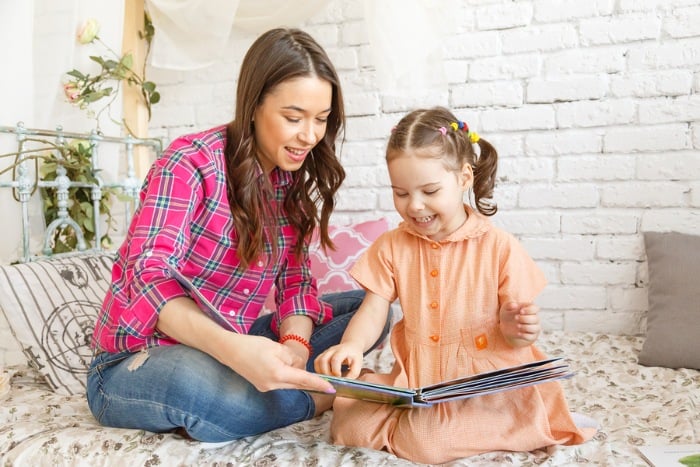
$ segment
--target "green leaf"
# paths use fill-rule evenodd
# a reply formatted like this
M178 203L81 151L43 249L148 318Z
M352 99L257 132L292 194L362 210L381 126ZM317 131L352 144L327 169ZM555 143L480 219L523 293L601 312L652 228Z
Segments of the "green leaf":
M107 94L103 89L102 91L98 91L89 93L84 95L83 98L85 102L90 103L95 102L104 97L109 95L111 93L107 92Z
M150 81L145 81L142 85L143 89L147 92L149 93L153 93L154 92L156 87L155 83L154 83Z
M131 53L127 53L122 57L121 61L122 65L128 69L130 70L133 65L133 57Z
M103 61L103 65L105 69L109 70L113 70L117 68L119 64L117 61L113 60L110 59L110 60Z
M76 78L80 80L85 80L86 78L86 76L82 73L76 69L74 69L66 73L68 75Z
M161 97L159 93L157 92L153 92L150 96L150 98L149 99L151 104L155 104L159 102Z

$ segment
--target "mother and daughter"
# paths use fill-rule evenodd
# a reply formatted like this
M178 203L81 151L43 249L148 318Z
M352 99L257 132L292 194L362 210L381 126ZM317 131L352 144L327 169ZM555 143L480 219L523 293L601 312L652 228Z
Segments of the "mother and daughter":
M495 182L496 152L483 140L477 142L481 155L478 159L471 145L479 138L444 108L412 112L400 122L390 137L387 158L396 208L406 222L377 240L353 270L362 290L319 297L309 262L309 240L317 228L323 246L332 246L327 229L337 193L345 175L335 148L346 122L340 80L324 49L310 36L301 30L278 28L264 33L251 45L242 63L237 86L235 117L231 123L175 139L149 171L140 194L140 202L114 263L111 285L95 325L92 344L94 353L87 379L87 399L92 412L101 425L176 433L205 442L224 442L250 436L312 418L334 405L333 438L338 443L383 449L420 462L440 462L494 449L529 450L553 444L582 442L588 435L575 427L557 382L416 411L334 397L333 386L312 371L336 374L348 363L352 377L359 374L363 355L381 342L390 330L389 304L398 297L405 317L393 328L391 342L397 361L392 374L361 377L395 385L415 386L540 358L542 354L532 345L540 331L537 306L531 303L544 285L544 278L514 238L493 227L484 216L496 213L488 202ZM203 313L204 308L169 272L171 267L190 280L226 320L226 327ZM277 311L260 317L265 298L275 288ZM463 204L463 196L473 189L478 212Z

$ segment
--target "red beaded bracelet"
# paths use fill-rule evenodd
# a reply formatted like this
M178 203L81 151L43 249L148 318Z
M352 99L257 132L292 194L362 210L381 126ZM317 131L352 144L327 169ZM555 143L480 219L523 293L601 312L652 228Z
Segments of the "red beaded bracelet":
M279 343L282 344L289 340L293 340L299 342L306 347L306 348L311 356L313 353L313 349L309 341L301 336L296 334L286 334L279 339Z

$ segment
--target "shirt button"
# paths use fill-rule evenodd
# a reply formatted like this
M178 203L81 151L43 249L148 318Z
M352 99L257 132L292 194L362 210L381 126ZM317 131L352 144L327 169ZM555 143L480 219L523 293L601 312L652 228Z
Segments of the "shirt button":
M246 287L243 291L243 292L245 295L249 295L250 294L250 290L247 288Z
M236 312L236 310L231 310L228 312L229 316L235 316Z
M432 243L431 246L432 249L438 249L439 247L440 246L436 243Z
M262 267L264 263L262 262L264 261L258 261L257 265L258 267Z
M437 301L433 301L432 303L431 301L430 307L433 309L437 309L438 307L438 303Z
M430 338L432 341L437 343L439 341L440 337L437 335L434 335L430 336Z
M145 255L147 257L151 257L153 254L154 253L150 250L146 252Z
M433 269L430 273L431 276L433 277L437 277L438 275L438 271L437 269Z

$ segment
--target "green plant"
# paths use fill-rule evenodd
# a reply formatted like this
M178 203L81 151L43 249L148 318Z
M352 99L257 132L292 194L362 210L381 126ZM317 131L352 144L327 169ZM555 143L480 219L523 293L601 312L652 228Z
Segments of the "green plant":
M79 226L87 244L110 249L112 242L109 231L115 231L116 223L110 211L115 200L125 202L132 201L131 197L123 193L119 188L103 187L98 177L99 170L92 169L92 153L93 145L86 141L74 141L69 145L55 143L44 139L26 138L20 144L18 151L0 155L0 159L12 157L15 161L0 171L0 175L9 171L13 172L13 179L17 179L19 164L33 163L36 177L30 194L34 194L39 187L39 181L54 182L62 175L81 185L68 187L68 198L65 207L66 211L62 217L58 197L58 188L43 186L40 190L44 220L47 226L57 219L67 216ZM52 253L61 253L75 251L78 245L78 234L68 222L54 229L50 243ZM104 222L105 228L97 243L94 220L93 189L101 186L101 197L98 202L99 216L105 216L100 222ZM19 200L16 193L15 198Z
M88 112L89 116L95 119L98 131L100 115L106 111L110 119L116 121L108 112L117 95L121 82L140 87L140 95L148 111L149 121L151 117L152 106L161 100L155 84L145 78L145 59L140 73L135 72L132 53L120 56L99 38L99 23L93 19L88 19L77 34L77 41L82 44L99 43L109 52L108 56L90 56L91 60L99 65L99 72L92 74L73 69L65 73L70 79L62 86L69 102ZM101 247L108 248L113 244L108 232L115 230L115 221L110 210L114 200L127 201L131 199L116 188L102 188L102 196L99 202L99 216L104 216L107 229L100 239L95 239L94 210L91 185L68 188L68 214L82 229L85 241L90 244L98 240ZM86 142L77 142L67 146L55 146L56 151L40 156L42 163L39 169L41 178L48 181L56 180L59 175L59 168L65 169L65 174L70 180L90 184L98 184L97 174L92 167L92 146ZM53 253L62 253L76 250L78 239L75 231L69 226L64 226L54 231L52 241ZM41 194L46 225L59 218L59 205L56 188L42 188ZM149 16L144 14L144 30L139 32L139 37L146 42L147 57L155 31ZM91 106L102 101L107 98L106 102L96 113ZM118 123L134 136L125 121L121 119Z
M68 189L68 214L78 225L82 229L85 241L89 244L97 244L95 237L94 220L94 208L92 198L92 185L98 185L97 173L93 171L91 162L92 152L92 146L86 142L76 142L59 150L60 158L54 153L50 153L45 156L40 167L40 177L47 181L54 181L59 173L59 167L64 168L66 176L71 180L87 184L86 186L72 187ZM101 188L102 196L99 201L99 215L105 216L106 230L99 240L99 245L105 248L110 248L113 242L108 234L116 228L115 221L111 212L111 207L115 198L121 201L127 201L131 199L116 188ZM75 231L68 227L58 228L53 232L52 245L52 253L62 253L76 250L78 238ZM41 194L46 225L59 218L59 208L56 188L42 188Z

